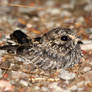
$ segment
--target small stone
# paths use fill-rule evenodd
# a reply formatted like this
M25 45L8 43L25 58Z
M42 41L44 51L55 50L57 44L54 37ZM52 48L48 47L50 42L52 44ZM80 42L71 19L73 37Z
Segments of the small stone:
M34 21L39 21L39 18L38 17L34 17L33 20ZM29 27L32 27L32 25L30 23L31 26Z
M25 25L28 27L26 28L31 28L33 26L30 24Z
M4 69L8 69L9 68L11 63L9 62L11 61L6 61L2 63L0 67Z
M42 92L48 92L48 88L47 87L43 87L41 88Z
M50 28L54 26L54 22L50 22L45 24L47 28Z
M17 56L14 57L16 61L19 61L22 62L20 61L25 62L25 61L23 58L19 57L15 57Z
M92 61L89 61L88 64L92 65Z
M84 10L87 11L92 11L92 2L90 3L84 7Z
M3 57L1 57L1 55L2 55L7 52L4 50L0 50L0 62L1 61Z
M55 9L51 9L50 12L52 15L60 14L60 10L57 8L53 8Z
M45 11L39 11L38 14L40 17L45 15Z
M73 9L74 7L74 5L72 4L65 4L61 6L61 8L68 9Z
M49 2L45 2L46 5L52 7L50 6L54 6L55 2L52 0L47 1Z
M2 76L2 70L0 68L0 79Z
M92 34L90 34L89 37L89 39L92 39Z
M35 85L34 90L38 90L36 91L40 90L40 87L36 86Z
M80 81L82 82L78 82L77 85L79 87L80 87L86 82L84 81Z
M78 88L78 92L83 92L81 91L85 88Z
M57 85L59 84L55 82L50 84L49 83L49 87L52 91L53 92L62 92L62 88ZM63 92L64 92L64 91L63 90Z
M22 84L24 86L28 86L28 82L24 80L20 80L20 84Z
M83 70L83 72L87 72L91 70L91 68L89 67L85 67Z
M86 28L86 33L91 34L92 34L92 28L88 28L87 30Z
M0 90L4 90L4 92L12 92L13 91L13 87L10 83L10 82L4 80L0 80Z
M92 83L88 83L87 85L88 87L92 87Z
M70 80L74 79L76 75L74 74L76 73L67 72L69 71L62 70L59 76L61 79L66 80Z
M74 91L78 89L79 88L75 85L74 85L70 88L69 89L73 91Z
M61 17L67 16L68 17L69 17L73 15L68 11L62 11L61 13Z
M85 85L92 84L90 80L86 80L88 81L85 81Z
M90 40L83 40L81 41L85 44L92 44L92 41Z
M92 44L83 44L85 45L81 45L81 49L84 50L88 51L86 50L92 50Z
M78 22L85 23L85 21L83 16L81 16L75 21Z
M24 78L29 76L25 73L18 71L12 71L12 78L16 79L20 78Z
M64 23L74 23L74 20L76 19L72 18L68 18L64 20Z
M68 90L63 89L62 92L70 92L72 91Z

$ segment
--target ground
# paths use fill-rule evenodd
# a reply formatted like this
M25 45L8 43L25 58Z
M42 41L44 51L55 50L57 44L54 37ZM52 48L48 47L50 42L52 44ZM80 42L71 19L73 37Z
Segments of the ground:
M42 35L47 32L51 29L59 26L63 27L67 27L73 29L82 40L84 44L80 46L83 53L83 59L81 60L81 64L77 64L73 67L70 69L65 70L63 69L55 71L49 71L49 72L38 69L34 70L31 64L25 63L25 60L21 58L17 55L8 53L4 50L0 50L0 92L92 92L92 11L92 1L90 0L39 0L32 0L34 1L28 0L0 0L0 46L4 45L5 44L7 39L12 32L17 29L21 29L24 32L31 38L37 37Z

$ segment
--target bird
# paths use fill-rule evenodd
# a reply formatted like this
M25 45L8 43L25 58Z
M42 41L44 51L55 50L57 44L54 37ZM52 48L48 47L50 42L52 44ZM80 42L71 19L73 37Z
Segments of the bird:
M82 56L83 58L82 52L80 46L81 43L82 45L82 42L78 37L74 31L74 30L68 28L58 27L59 28L55 28L46 33L41 37L36 38L34 38L38 40L34 40L33 45L33 46L30 50L30 51L29 55L25 56L27 57L26 60L31 63L35 65L35 66L44 70L53 70L60 69L64 68L64 69L72 67L76 64L78 64L81 60ZM35 45L35 42L37 42L39 43Z
M7 49L8 51L13 48L13 52L15 47L16 54L20 54L19 57L23 58L25 63L30 63L36 67L37 68L39 68L43 70L52 70L63 69L61 68L65 69L73 67L74 65L79 63L83 57L83 56L80 46L82 43L82 42L78 37L74 30L73 30L69 28L59 27L55 27L57 28L54 28L49 31L43 35L39 37L35 37L34 39L29 38L27 35L20 30L16 30L11 34L10 35L10 39L18 43L16 44L18 45L9 45L1 46L0 48L3 49Z

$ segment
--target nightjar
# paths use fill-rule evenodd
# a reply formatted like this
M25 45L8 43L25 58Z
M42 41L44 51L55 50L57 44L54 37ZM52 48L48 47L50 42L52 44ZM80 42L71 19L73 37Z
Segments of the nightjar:
M13 41L14 39L21 45L14 45L16 46L11 45L11 48L15 49L18 54L22 53L25 53L23 54L22 54L18 56L22 58L25 59L25 63L32 63L32 65L36 66L34 67L40 68L44 70L53 70L58 69L71 67L75 64L79 63L82 57L82 53L81 51L80 44L82 43L80 39L77 36L75 32L74 34L74 31L68 28L67 28L57 27L59 28L55 28L48 32L43 35L44 36L33 38L35 39L29 39L28 36L21 31L19 30L16 31L10 35L10 37ZM2 47L1 48L1 49L5 47L4 46ZM26 53L24 52L29 52L27 53L25 54ZM6 47L9 48L9 47L10 46Z
M33 43L33 47L30 51L30 55L28 56L26 56L29 62L34 64L36 66L44 70L52 70L56 69L65 68L71 67L75 64L79 63L82 57L81 49L80 48L80 44L82 43L81 41L74 32L73 30L67 28L63 28L59 27L59 28L52 29L52 30L46 33L41 37L35 38L34 42ZM35 42L39 42L39 44L35 44Z

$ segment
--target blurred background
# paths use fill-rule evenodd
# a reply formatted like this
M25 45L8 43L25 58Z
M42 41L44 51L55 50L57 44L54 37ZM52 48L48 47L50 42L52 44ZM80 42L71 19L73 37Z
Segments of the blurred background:
M7 36L9 34L17 28L20 28L24 30L29 36L34 37L38 35L41 35L53 28L60 26L64 27L68 27L72 29L75 29L79 35L82 35L82 38L85 39L91 39L92 37L92 35L90 34L90 38L89 36L89 32L90 33L92 33L92 0L0 0L0 27L1 35L3 34L4 36L5 32ZM4 31L4 34L3 33Z

